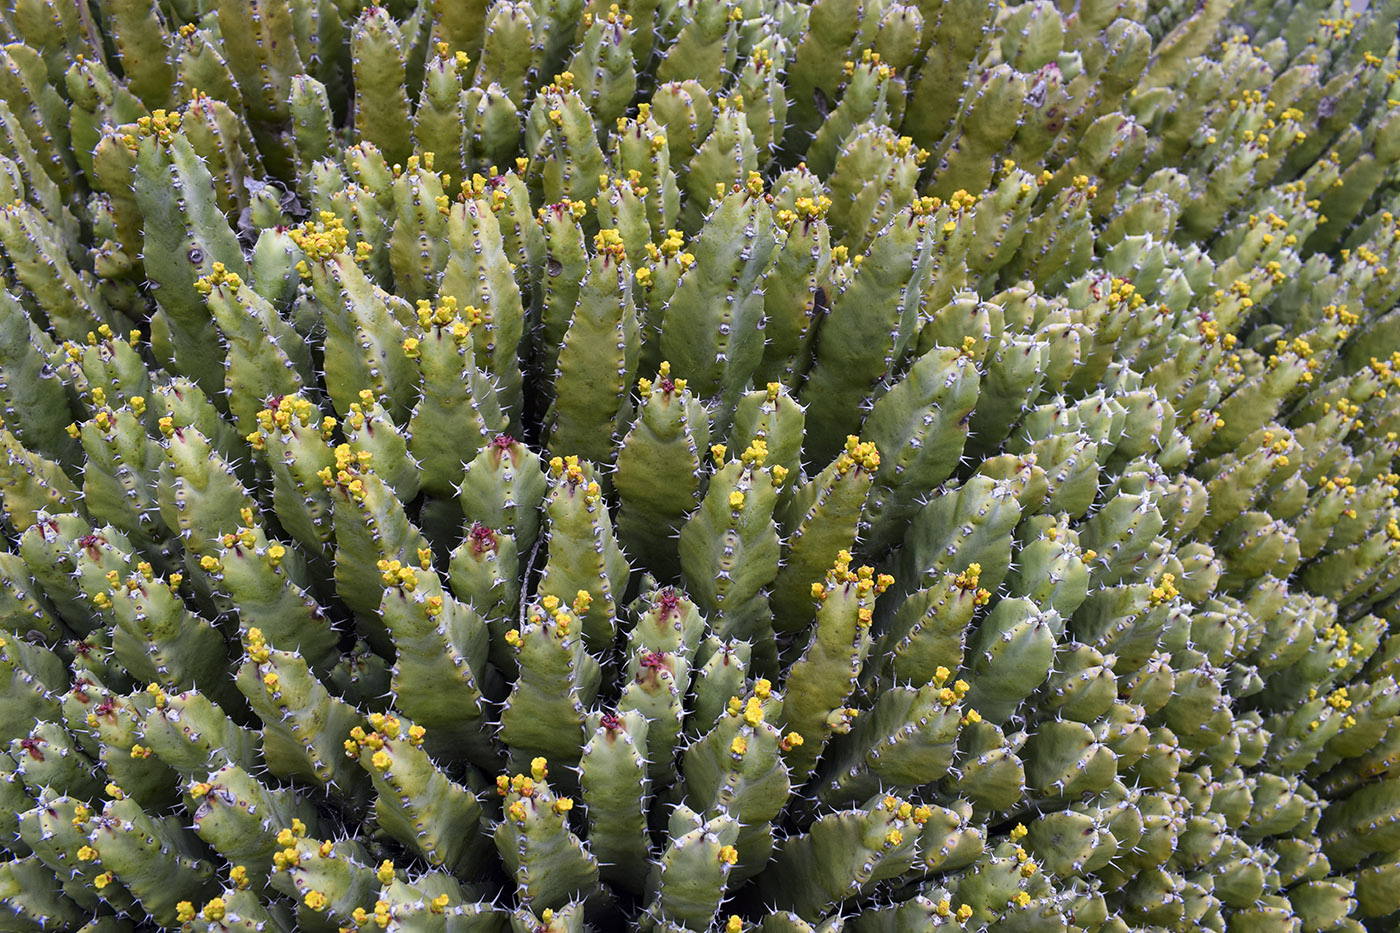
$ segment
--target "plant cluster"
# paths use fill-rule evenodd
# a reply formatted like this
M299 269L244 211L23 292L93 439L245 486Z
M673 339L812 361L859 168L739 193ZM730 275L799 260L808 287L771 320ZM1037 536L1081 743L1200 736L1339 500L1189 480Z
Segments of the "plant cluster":
M1394 929L1400 906L1400 83L1399 1L1265 0L385 0L10 0L0 17L0 929L21 931L582 931L1146 933L1348 933Z

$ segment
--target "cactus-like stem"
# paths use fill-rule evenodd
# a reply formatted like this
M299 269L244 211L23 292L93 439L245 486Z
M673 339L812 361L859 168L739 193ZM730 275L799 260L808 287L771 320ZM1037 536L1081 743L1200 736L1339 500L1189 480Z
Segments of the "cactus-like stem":
M583 847L579 839L568 829L567 816L574 806L571 798L555 795L546 782L547 760L539 756L531 762L529 775L499 776L496 789L502 798L505 816L495 832L496 846L503 860L515 877L518 890L523 902L532 909L546 910L551 903L562 907L575 895L592 890L599 872L597 859Z

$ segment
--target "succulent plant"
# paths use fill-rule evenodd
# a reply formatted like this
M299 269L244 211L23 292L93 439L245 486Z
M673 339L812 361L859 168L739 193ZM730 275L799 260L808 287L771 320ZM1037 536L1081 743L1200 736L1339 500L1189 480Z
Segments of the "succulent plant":
M1104 0L386 0L14 0L0 11L0 910L2 930L645 931L1356 933L1400 924L1400 230L1400 3Z

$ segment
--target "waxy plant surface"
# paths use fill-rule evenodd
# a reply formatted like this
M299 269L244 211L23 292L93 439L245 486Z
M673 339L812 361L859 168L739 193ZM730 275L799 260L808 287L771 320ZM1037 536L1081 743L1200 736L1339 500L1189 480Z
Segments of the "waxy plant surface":
M1400 0L1029 0L9 0L0 21L0 931L643 933L1379 933L1400 927Z

